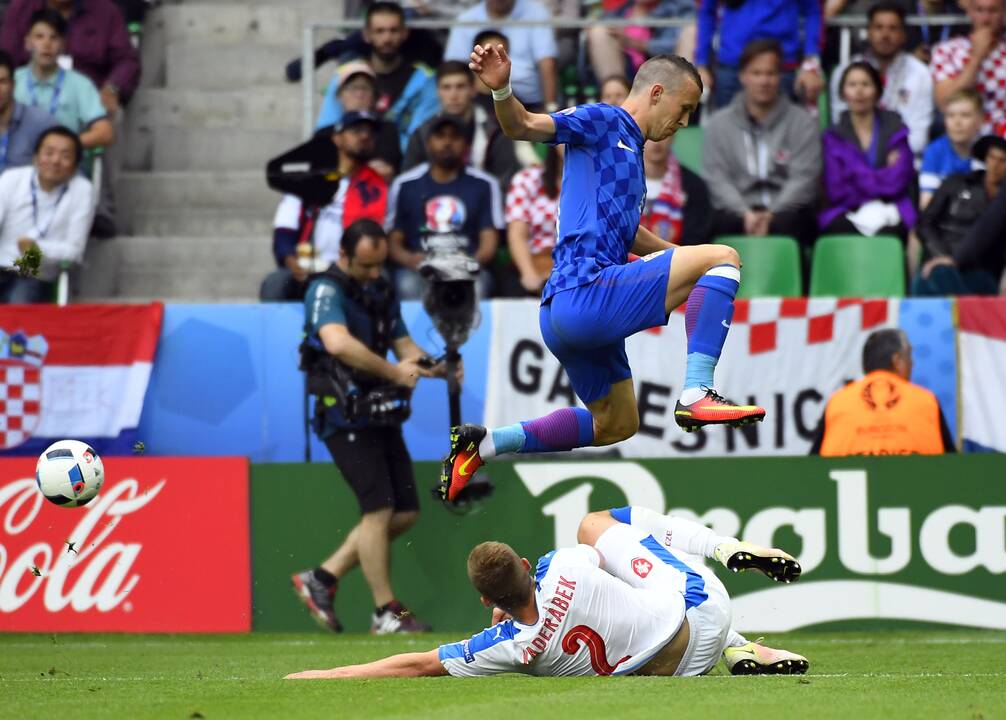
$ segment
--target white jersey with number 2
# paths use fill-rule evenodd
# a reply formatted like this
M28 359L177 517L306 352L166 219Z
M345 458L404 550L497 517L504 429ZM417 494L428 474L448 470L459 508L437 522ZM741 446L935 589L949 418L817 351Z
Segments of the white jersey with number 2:
M685 601L681 593L634 588L600 568L600 557L593 547L580 545L548 553L539 560L535 575L538 622L531 626L509 619L462 641L439 647L439 659L450 675L464 677L513 672L544 676L587 676L627 674L639 669L673 638L685 616Z

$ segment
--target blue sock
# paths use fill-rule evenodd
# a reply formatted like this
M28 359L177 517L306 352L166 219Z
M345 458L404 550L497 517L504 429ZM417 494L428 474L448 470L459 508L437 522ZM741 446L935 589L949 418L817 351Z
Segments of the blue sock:
M714 372L718 359L703 353L693 352L686 355L686 373L684 389L704 387L713 388Z
M490 430L492 442L494 447L494 455L520 452L525 443L525 433L523 427L519 422L514 424Z
M538 419L521 423L525 434L525 442L520 452L525 453L558 452L592 445L594 439L592 414L587 409L566 407L555 411Z
M720 265L710 269L698 281L689 296L686 310L687 362L685 389L697 388L702 385L712 388L714 370L722 350L734 312L734 300L740 283L740 270L732 265Z

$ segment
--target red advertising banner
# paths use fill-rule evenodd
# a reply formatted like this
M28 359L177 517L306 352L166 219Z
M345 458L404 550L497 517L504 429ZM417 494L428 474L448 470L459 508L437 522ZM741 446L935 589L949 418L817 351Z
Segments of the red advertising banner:
M106 479L100 495L85 507L70 509L51 504L41 496L34 479L35 458L0 459L0 631L59 632L243 632L251 629L251 603L248 464L246 458L159 458L103 457Z

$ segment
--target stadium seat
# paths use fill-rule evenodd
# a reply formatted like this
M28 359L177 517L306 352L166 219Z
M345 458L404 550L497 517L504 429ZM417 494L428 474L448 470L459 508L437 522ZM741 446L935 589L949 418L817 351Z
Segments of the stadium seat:
M902 243L897 237L885 235L870 237L855 235L828 235L820 238L814 248L809 295L815 296L864 297L903 297L905 292L905 257Z
M829 91L830 88L828 75L824 74L824 87L819 96L817 105L818 113L819 125L822 132L826 131L831 123L831 113Z
M795 297L803 295L801 274L800 251L798 244L794 238L787 236L775 236L753 237L741 236L722 236L716 239L716 243L728 245L739 252L743 265L743 270L738 298L764 297L769 296Z
M675 135L673 147L674 153L681 165L701 176L702 171L703 128L696 126L679 129Z

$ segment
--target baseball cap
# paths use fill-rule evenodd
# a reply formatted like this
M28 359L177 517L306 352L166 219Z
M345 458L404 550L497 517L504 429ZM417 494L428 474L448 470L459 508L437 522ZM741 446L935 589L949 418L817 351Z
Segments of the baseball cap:
M346 129L354 125L365 122L369 123L376 129L380 122L379 118L374 113L367 111L352 111L344 114L338 123L335 124L334 129L335 133L341 132Z
M372 67L365 61L361 60L353 60L342 64L337 68L338 84L341 88L352 76L359 74L365 75L373 80L376 80L376 74Z
M436 132L446 125L451 125L462 134L466 134L469 128L469 123L459 116L445 113L434 116L430 126L430 132Z
M996 148L1006 153L1006 139L995 135L985 135L976 141L972 149L972 156L980 161L984 161L986 156L990 149Z

